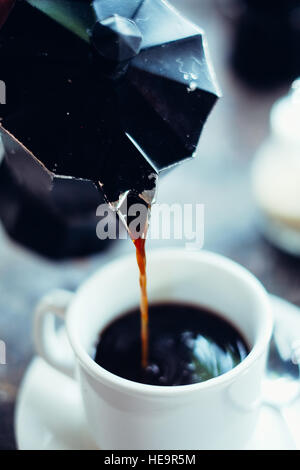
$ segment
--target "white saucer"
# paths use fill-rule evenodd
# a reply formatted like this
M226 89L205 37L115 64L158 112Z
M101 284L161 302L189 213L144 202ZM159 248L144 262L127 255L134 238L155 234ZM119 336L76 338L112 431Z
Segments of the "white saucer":
M85 419L78 388L75 382L50 367L40 358L35 358L29 367L24 378L18 396L15 419L16 436L18 448L22 450L80 450L97 449L90 436ZM263 406L260 411L260 415L256 431L248 444L247 449L256 450L293 450L295 446L289 436L284 422L278 413L269 407ZM300 309L280 299L272 297L276 321L284 321L286 327L300 332ZM300 399L289 411L291 422L300 438Z

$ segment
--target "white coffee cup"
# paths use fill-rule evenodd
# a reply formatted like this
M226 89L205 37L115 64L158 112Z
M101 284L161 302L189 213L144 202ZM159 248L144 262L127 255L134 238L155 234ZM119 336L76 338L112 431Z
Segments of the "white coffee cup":
M117 316L138 305L139 296L138 273L135 257L129 256L110 263L85 282L75 295L62 291L54 292L42 300L36 311L34 332L37 351L45 360L60 371L74 377L80 387L89 429L94 440L101 449L236 449L243 448L255 427L261 396L261 384L273 323L268 295L258 280L245 269L224 257L204 251L195 253L183 250L161 250L148 252L148 288L150 301L185 301L217 311L232 322L243 334L251 349L249 355L231 371L205 382L190 385L167 387L147 385L126 380L107 371L93 361L91 354L100 331ZM71 349L67 351L54 327L55 314L65 318L67 333Z

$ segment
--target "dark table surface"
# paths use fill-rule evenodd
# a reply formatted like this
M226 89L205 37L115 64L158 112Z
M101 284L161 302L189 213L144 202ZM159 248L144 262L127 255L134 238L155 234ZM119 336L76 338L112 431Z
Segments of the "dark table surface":
M250 177L251 163L256 150L269 133L269 114L272 103L286 90L275 90L266 94L256 93L246 88L233 77L227 65L228 52L230 47L230 29L209 5L214 2L185 0L185 12L206 30L213 60L224 96L212 113L201 140L198 158L173 171L162 180L159 185L158 202L203 203L205 207L205 248L225 255L239 262L257 276L269 291L300 306L300 261L277 250L266 242L261 235L257 226L257 215L251 192ZM6 342L7 365L0 365L0 449L16 449L14 433L14 408L19 386L26 369L34 354L32 335L32 316L35 305L41 296L53 288L59 287L75 290L86 277L99 267L133 248L128 241L114 242L108 252L90 258L61 263L53 263L37 257L10 242L0 230L0 339ZM149 247L168 246L173 242L149 240ZM182 2L177 0L172 2L182 9ZM172 244L183 245L177 241Z

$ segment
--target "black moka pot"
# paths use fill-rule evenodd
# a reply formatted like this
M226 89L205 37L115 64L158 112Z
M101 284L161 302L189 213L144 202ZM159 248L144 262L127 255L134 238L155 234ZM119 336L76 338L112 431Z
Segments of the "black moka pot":
M55 258L79 256L100 250L106 245L96 237L96 207L104 200L117 210L121 201L128 195L151 205L160 172L193 156L204 124L219 94L217 86L207 58L203 32L162 0L48 0L16 1L0 32L0 79L6 84L6 103L0 106L2 149L2 163L0 169L0 216L9 235L22 244L44 255ZM7 7L2 13L2 22L7 13Z

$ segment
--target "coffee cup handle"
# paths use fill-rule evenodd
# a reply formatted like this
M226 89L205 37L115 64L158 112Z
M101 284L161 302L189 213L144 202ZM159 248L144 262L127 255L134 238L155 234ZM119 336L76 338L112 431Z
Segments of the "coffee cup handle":
M37 353L49 364L56 369L70 377L74 378L75 366L75 358L69 342L67 338L65 325L59 331L56 327L56 317L65 320L65 314L74 294L65 290L54 290L41 299L35 310L34 317L34 342Z

